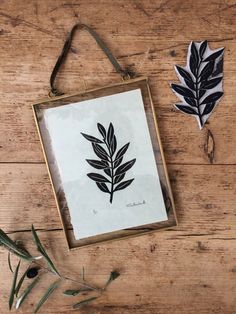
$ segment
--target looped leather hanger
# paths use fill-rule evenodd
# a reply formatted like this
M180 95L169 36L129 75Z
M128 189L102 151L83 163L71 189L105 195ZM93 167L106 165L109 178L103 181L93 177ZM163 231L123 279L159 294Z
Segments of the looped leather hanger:
M78 23L73 26L65 42L61 52L57 60L50 77L50 91L49 93L55 96L63 95L64 93L59 91L55 86L55 81L57 74L60 69L61 65L65 62L66 58L67 55L71 47L72 40L76 31L76 30L83 29L89 32L103 51L110 61L111 63L114 67L117 73L121 75L123 79L129 78L133 77L133 73L131 72L127 69L123 69L118 62L111 52L102 40L94 30L85 24L82 24Z

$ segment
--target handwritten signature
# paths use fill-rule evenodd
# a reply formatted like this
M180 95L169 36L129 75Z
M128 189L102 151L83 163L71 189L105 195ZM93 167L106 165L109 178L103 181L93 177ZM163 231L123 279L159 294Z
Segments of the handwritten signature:
M125 206L127 207L131 207L138 206L146 204L146 201L144 200L141 202L135 202L129 203Z

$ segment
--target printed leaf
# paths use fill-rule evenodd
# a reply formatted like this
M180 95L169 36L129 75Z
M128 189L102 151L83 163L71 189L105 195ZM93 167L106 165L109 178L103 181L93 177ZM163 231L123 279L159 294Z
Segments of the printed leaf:
M111 144L111 149L112 157L115 152L117 147L117 142L116 137L114 134Z
M31 283L24 291L19 297L16 302L16 304L15 308L18 309L30 293L37 283L39 281L40 277L38 277L34 279Z
M188 71L183 68L179 66L175 66L176 71L185 79L183 80L186 80L193 83L193 81L192 77L189 73Z
M59 276L60 276L59 272L57 270L52 261L49 257L41 243L39 238L37 234L33 225L32 224L31 230L33 237L35 243L39 252L43 255L48 265L53 272Z
M193 115L196 115L197 113L195 110L188 106L183 105L179 104L175 104L175 107L179 110L185 113Z
M55 281L47 290L43 296L40 300L35 309L34 313L37 313L43 304L47 301L50 296L58 287L61 280L60 278L59 280Z
M133 159L129 161L120 166L116 169L115 175L118 175L129 170L134 164L136 161L136 159Z
M207 41L206 40L202 42L200 46L199 53L201 59L202 59L207 47Z
M212 74L214 67L214 62L212 61L210 62L209 62L205 65L200 74L200 77L201 81L206 80L211 74L212 76Z
M131 180L124 181L117 185L114 191L116 191L124 189L130 185L133 181L135 179L129 179Z
M116 168L122 163L123 159L123 157L119 157L121 158L115 160L114 164L114 168Z
M214 108L216 104L217 103L214 102L210 103L206 104L206 105L202 114L202 115L206 115L210 113Z
M77 303L73 305L73 309L78 309L82 307L82 306L87 304L97 299L99 297L91 297L89 298L88 298Z
M120 273L117 271L112 271L110 274L109 278L105 285L104 289L106 289L110 283L116 279L120 276Z
M86 159L87 162L93 167L97 169L104 169L110 166L109 165L106 161L93 160L87 159Z
M223 93L224 92L215 92L215 93L208 95L201 103L201 105L208 103L215 102L222 97Z
M189 89L183 86L176 84L171 84L171 86L174 91L182 96L186 97L193 98L195 97L192 91Z
M97 138L93 136L91 136L81 132L82 135L88 140L95 143L103 143L103 141L102 141Z
M106 131L103 125L99 123L97 123L97 126L100 133L103 137L105 140L106 136Z
M125 176L125 173L123 173L117 176L115 176L114 182L115 184L120 182L121 181L122 181Z
M110 168L106 168L105 170L104 168L104 172L110 177L112 176L111 171L111 169Z
M107 178L100 174L96 173L90 173L86 175L88 176L88 177L93 180L97 182L110 182Z
M21 261L19 261L15 271L14 273L12 285L9 298L9 309L11 310L14 300L15 291L17 279L20 266Z
M110 193L110 192L106 184L102 182L96 182L97 185L100 190L106 193Z
M117 153L115 159L116 160L123 156L126 152L128 148L130 143L128 143L124 145Z
M211 89L215 87L222 81L222 77L217 77L219 78L216 78L208 80L202 82L200 86L201 89Z
M98 157L104 160L107 160L108 162L109 158L109 157L106 151L101 145L94 143L92 143L92 146L95 153Z
M108 129L107 140L108 144L110 145L113 139L114 133L114 128L112 123L111 122Z
M220 49L217 51L208 56L204 61L204 62L213 61L217 58L224 52L224 48Z

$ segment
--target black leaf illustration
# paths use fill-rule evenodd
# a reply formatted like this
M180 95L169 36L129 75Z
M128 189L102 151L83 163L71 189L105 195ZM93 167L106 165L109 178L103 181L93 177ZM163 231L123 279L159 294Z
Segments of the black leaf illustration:
M223 93L224 92L216 92L212 94L211 94L208 96L203 100L202 100L201 104L207 104L205 103L215 102L222 97Z
M103 137L104 138L106 138L106 131L104 127L102 127L104 126L99 123L97 125L97 126L100 133Z
M128 148L130 143L128 143L125 145L117 152L115 160L116 158L116 160L123 156L126 152Z
M97 182L110 182L107 178L100 174L94 173L90 173L86 175L88 176L88 177L93 180Z
M81 133L86 139L92 142L97 143L103 143L103 142L95 137L82 133Z
M86 159L87 162L93 167L97 169L104 169L109 167L109 166L108 162L101 160L103 161L96 160L92 160Z
M117 185L114 191L116 191L124 189L131 184L134 179L130 179L130 180L125 181Z
M134 179L123 181L127 171L136 163L136 158L122 164L123 159L126 152L130 144L129 142L123 146L117 152L117 139L114 133L114 127L112 123L110 123L107 132L103 124L97 123L98 130L101 135L103 139L101 140L93 136L88 135L84 133L81 133L88 141L92 142L92 147L94 152L101 160L89 159L85 159L91 166L95 168L103 171L107 177L99 173L88 173L87 175L91 180L95 181L97 186L102 192L110 194L110 203L112 203L113 199L114 192L125 189L127 187L132 183Z
M216 103L214 102L206 104L205 109L204 107L203 115L209 114L214 108Z
M189 89L183 86L176 84L171 84L172 89L177 93L185 97L191 98L195 98L195 96L193 92Z
M118 175L129 170L134 164L136 160L137 159L132 159L134 160L131 160L118 167L116 171L115 170L115 175Z
M96 184L100 190L106 193L110 193L110 192L106 184L102 182L96 182Z
M204 62L212 61L213 59L213 61L219 57L224 52L224 48L220 49L214 53L213 53L210 55L205 59L204 58Z
M175 69L181 84L171 84L171 87L174 92L183 103L174 104L176 108L184 113L194 116L198 121L200 129L202 129L207 120L219 101L223 94L222 86L223 74L223 56L224 48L213 51L209 48L206 40L200 43L196 42L191 42L188 51L187 63L186 67L175 66Z
M123 159L123 157L119 157L121 158L115 160L114 163L114 168L116 168L122 163Z
M120 175L115 176L114 182L117 183L118 183L124 179L125 175L125 173L123 173Z
M109 156L106 151L102 146L98 144L92 143L92 146L95 153L98 157L105 160L109 160Z
M222 77L217 77L219 78L216 78L204 81L201 82L200 87L202 89L211 89L218 85L222 80Z

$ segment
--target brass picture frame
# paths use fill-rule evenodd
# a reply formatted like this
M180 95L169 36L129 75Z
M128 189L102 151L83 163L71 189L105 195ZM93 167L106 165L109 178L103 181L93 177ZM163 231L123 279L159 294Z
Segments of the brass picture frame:
M70 250L82 247L119 239L127 238L154 232L158 230L172 227L178 224L173 196L172 193L160 137L157 120L149 86L147 77L138 77L140 78L130 79L123 82L107 86L68 95L64 95L45 99L33 104L33 112L36 125L44 156L59 214L68 246ZM159 176L168 219L164 221L124 229L101 234L78 240L75 239L73 228L71 221L70 213L64 193L61 184L53 153L50 146L49 136L45 127L43 120L44 110L83 101L133 90L137 90L138 88L141 92L142 96L151 139L157 168Z

